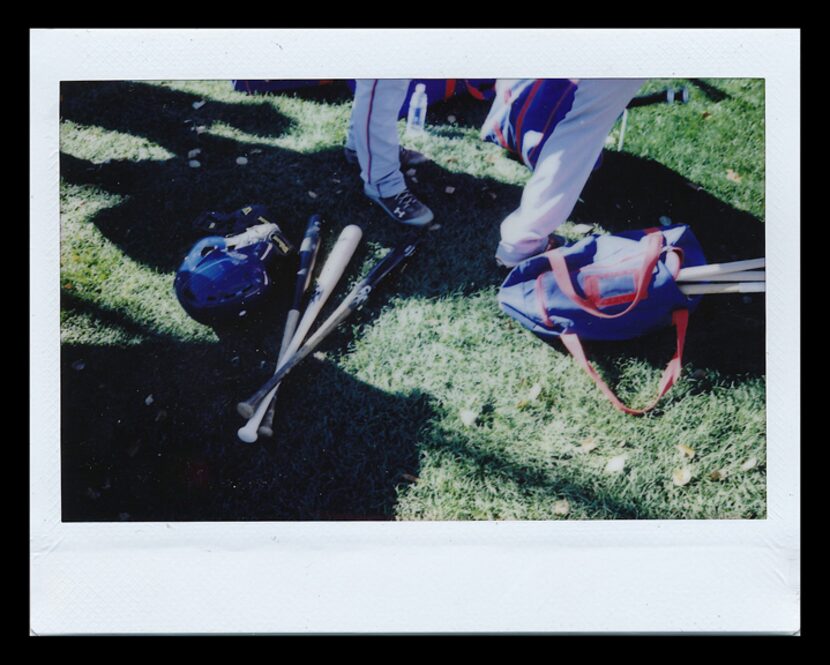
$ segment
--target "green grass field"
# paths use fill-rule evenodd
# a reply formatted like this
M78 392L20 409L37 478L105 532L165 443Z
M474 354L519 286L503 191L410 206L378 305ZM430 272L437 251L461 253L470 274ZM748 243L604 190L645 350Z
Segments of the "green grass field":
M229 81L65 83L62 88L60 145L62 408L62 507L64 520L358 520L738 519L766 517L764 295L709 296L692 316L682 379L652 413L639 419L616 412L561 346L548 347L498 310L495 296L506 273L493 262L500 221L517 206L529 171L477 135L488 106L465 97L430 107L428 136L404 143L425 152L433 162L418 167L412 187L433 209L440 228L431 232L404 272L387 282L366 306L287 379L280 393L274 439L243 445L234 435L242 422L233 408L272 372L296 266L287 261L279 276L287 286L264 310L233 329L211 329L188 318L172 292L174 271L198 235L191 223L203 209L233 210L251 202L271 205L288 236L298 241L310 213L325 217L323 257L344 225L354 223L364 228L364 241L326 315L366 268L405 233L362 195L359 176L341 157L351 97L340 83L309 92L250 97L233 91ZM601 233L659 225L661 215L692 226L711 262L764 256L764 91L763 80L714 80L650 81L642 93L682 83L692 92L688 105L638 107L630 112L623 151L616 151L619 125L562 233L575 240L589 228ZM590 358L627 403L648 403L674 344L668 331L630 342L586 345ZM197 149L200 168L188 166L188 152Z

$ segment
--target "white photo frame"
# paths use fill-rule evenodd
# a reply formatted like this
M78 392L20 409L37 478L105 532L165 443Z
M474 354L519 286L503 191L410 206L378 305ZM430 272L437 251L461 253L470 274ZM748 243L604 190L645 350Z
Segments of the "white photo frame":
M747 29L665 30L512 29L393 30L39 29L30 31L30 203L31 439L30 512L31 630L33 634L377 633L796 633L800 626L800 448L800 253L800 33L796 30ZM59 85L66 80L407 77L416 72L421 77L471 76L688 77L760 77L766 80L767 355L768 486L766 519L752 521L272 523L61 523L60 504L59 245L58 161Z

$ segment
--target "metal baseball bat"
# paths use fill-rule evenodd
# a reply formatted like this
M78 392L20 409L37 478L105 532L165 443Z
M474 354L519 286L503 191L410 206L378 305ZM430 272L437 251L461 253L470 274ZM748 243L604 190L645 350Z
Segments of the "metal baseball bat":
M278 365L282 362L296 330L300 315L302 300L309 286L320 245L320 234L322 219L319 214L314 214L309 219L299 251L299 263L292 306L287 315L282 340L278 357ZM276 406L276 394L275 394L258 429L259 435L269 437L273 435L272 425Z
M258 406L292 369L306 357L335 329L353 312L362 306L380 281L413 254L418 243L423 237L423 233L418 233L396 247L385 255L353 289L338 307L300 349L286 360L272 377L265 382L257 391L246 400L237 405L238 414L249 419L258 410Z
M299 323L285 354L285 358L290 358L298 349L313 323L342 276L346 266L353 255L362 236L362 229L355 225L349 225L343 229L324 266L317 280L314 292ZM270 402L264 400L257 409L251 409L246 424L238 430L238 436L243 442L250 443L256 441L258 434L258 429ZM271 385L275 394L277 381ZM281 369L278 364L277 372Z

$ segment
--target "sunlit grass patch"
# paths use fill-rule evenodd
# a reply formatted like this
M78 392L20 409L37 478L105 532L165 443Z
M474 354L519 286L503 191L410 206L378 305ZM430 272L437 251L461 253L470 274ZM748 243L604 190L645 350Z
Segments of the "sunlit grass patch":
M140 161L148 160L161 161L176 157L173 153L145 138L94 126L85 126L66 120L61 123L60 146L61 151L78 159L85 160L93 164L102 164L113 160Z
M61 288L75 298L92 303L102 309L116 311L157 335L166 335L185 341L207 341L217 339L212 330L197 323L187 316L176 299L172 286L173 274L161 273L130 258L103 236L91 220L101 210L119 205L121 198L90 187L84 187L61 183Z

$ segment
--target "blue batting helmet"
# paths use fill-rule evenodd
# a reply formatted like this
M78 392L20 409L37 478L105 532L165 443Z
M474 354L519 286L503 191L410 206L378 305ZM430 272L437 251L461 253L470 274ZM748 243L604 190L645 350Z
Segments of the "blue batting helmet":
M233 316L241 316L261 303L272 285L272 278L269 273L277 258L288 254L294 250L274 223L263 223L249 228L243 233L228 237L212 236L198 241L189 252L177 272L174 285L177 298L187 313L197 321L208 324L215 323Z

